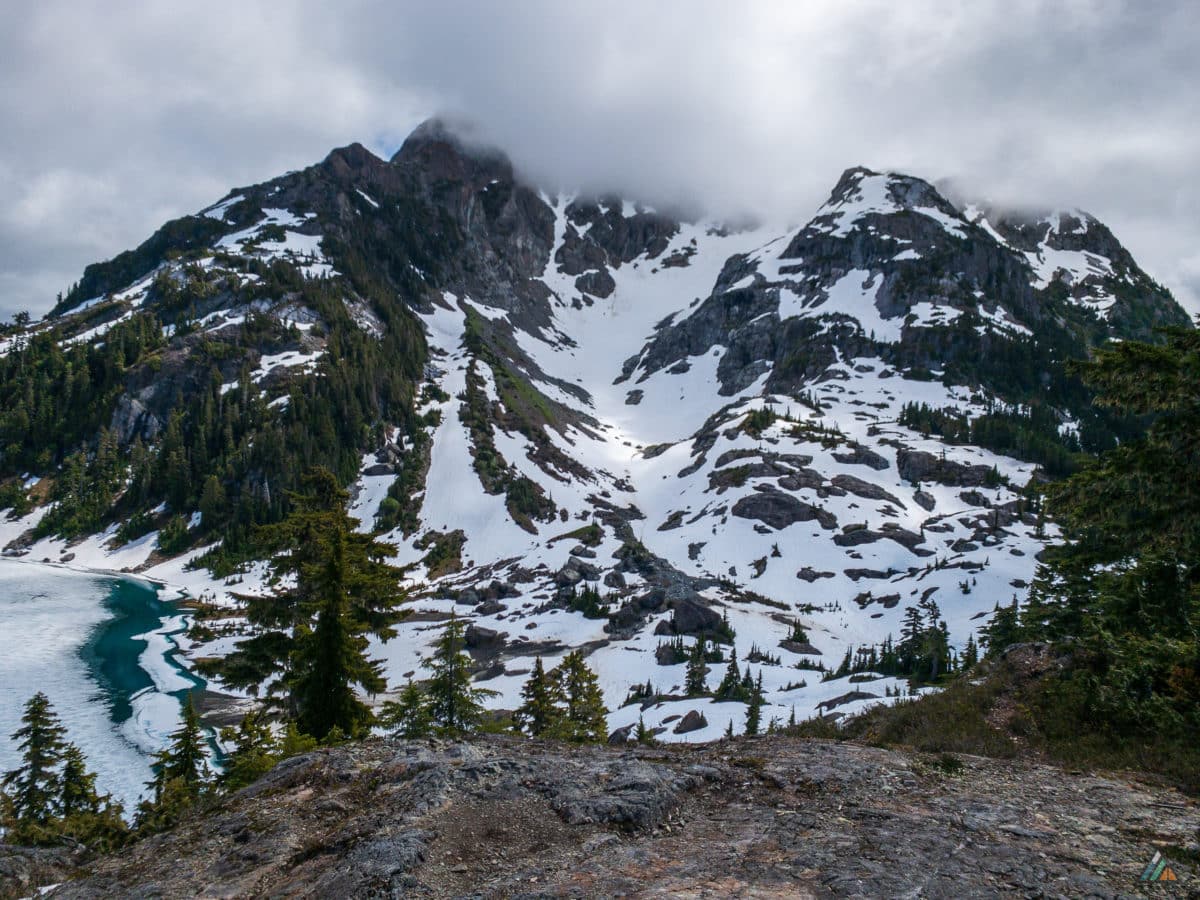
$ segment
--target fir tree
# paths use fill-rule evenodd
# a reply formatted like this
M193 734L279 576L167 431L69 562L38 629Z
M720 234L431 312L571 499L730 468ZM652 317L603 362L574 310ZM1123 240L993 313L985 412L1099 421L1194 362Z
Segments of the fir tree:
M1060 679L1061 696L1084 726L1158 745L1167 736L1193 749L1200 726L1200 548L1200 329L1164 328L1159 345L1132 341L1112 342L1097 350L1091 361L1071 366L1096 393L1095 404L1152 420L1144 435L1104 452L1097 462L1047 490L1048 511L1062 529L1064 542L1048 549L1046 565L1035 580L1032 606L1020 620L1027 639L1048 640L1069 646L1078 664ZM988 652L1001 642L990 636Z
M707 671L704 648L704 638L700 637L696 641L689 655L685 677L685 689L688 696L699 696L707 693L706 677Z
M235 791L253 782L270 770L279 761L278 748L265 714L262 710L255 710L246 714L236 728L228 727L222 731L222 739L234 747L227 756L220 780L222 787L229 791Z
M190 794L197 798L209 782L209 772L205 742L199 719L190 692L183 705L183 717L181 725L171 736L171 743L161 754L157 782L180 781Z
M654 735L645 724L643 715L639 715L638 722L635 731L635 738L637 742L642 745L652 745L656 743Z
M421 686L410 678L395 701L389 700L384 703L379 716L379 723L399 736L410 739L427 737L433 728L428 696Z
M557 679L547 676L540 655L536 659L532 674L522 689L523 704L514 712L514 719L518 726L533 736L540 737L550 732L558 723L562 715L559 706L563 702L562 689Z
M741 698L741 674L737 660L736 647L731 652L731 656L724 675L714 695L717 700L735 700Z
M268 683L266 701L300 722L302 730L317 729L319 738L335 725L348 734L360 734L370 720L366 707L354 695L355 684L370 693L384 688L376 666L365 658L367 637L392 638L405 596L400 584L403 573L386 562L395 548L356 531L357 522L346 514L347 495L330 471L317 467L304 476L305 493L289 495L293 510L284 521L258 531L258 541L273 551L272 575L291 586L266 597L249 599L245 615L258 631L214 668L228 683L255 692Z
M981 630L982 638L986 646L988 656L992 658L1008 647L1022 640L1018 599L1014 594L1011 605L1002 608L996 603L991 620Z
M38 691L26 702L21 727L11 735L22 755L22 765L4 775L3 784L10 815L15 827L34 833L39 829L47 829L61 811L62 783L60 769L66 749L64 728L45 694Z
M367 637L356 631L350 612L350 576L346 569L344 536L339 529L332 535L328 555L319 578L314 578L313 592L319 597L320 608L312 631L300 625L292 662L290 684L298 725L303 732L323 738L335 727L348 736L363 735L373 719L370 708L357 697L355 685L372 694L386 689L379 663L366 659Z
M139 804L137 820L139 830L147 833L163 830L174 825L201 800L210 786L210 772L207 762L204 738L190 693L184 704L182 725L171 736L171 743L157 755L154 776L150 784L153 789L152 797Z
M100 813L102 801L95 788L96 775L88 771L85 759L79 748L72 744L67 744L64 749L60 791L59 809L61 815L65 818L77 815Z
M470 660L465 651L464 624L452 615L441 635L435 643L431 659L425 664L432 673L427 685L430 717L437 730L448 735L475 731L484 715L483 700L496 692L473 687L469 671Z
M744 733L749 736L756 736L759 732L761 721L761 711L763 704L763 698L761 692L755 688L751 694L748 702L747 707Z
M122 817L123 809L121 804L113 802L109 796L99 794L95 788L96 775L89 771L81 749L69 743L64 750L61 783L60 807L62 819L59 829L62 835L97 850L108 850L123 844L128 835L128 829Z
M584 742L590 741L601 742L607 738L607 712L597 678L587 665L581 652L576 650L566 656L552 674L558 680L566 710L552 730L554 736L569 740Z

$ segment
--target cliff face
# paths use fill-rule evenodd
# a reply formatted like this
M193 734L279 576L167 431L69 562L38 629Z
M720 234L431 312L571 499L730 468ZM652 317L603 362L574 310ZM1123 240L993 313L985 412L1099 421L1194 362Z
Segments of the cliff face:
M1195 888L1200 807L1169 790L1021 762L910 754L841 743L776 737L672 748L580 747L495 737L467 743L372 741L289 759L267 777L172 831L58 877L65 879L48 897L599 897L604 896L805 897L1119 896L1155 891L1137 879L1157 849L1167 856L1182 889ZM28 891L8 882L14 896Z

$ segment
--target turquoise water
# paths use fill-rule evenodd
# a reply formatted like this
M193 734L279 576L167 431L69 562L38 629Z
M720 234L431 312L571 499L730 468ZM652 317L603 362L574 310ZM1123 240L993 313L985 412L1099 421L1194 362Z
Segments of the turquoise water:
M90 638L78 651L94 676L98 686L108 699L112 721L118 724L125 722L133 715L132 697L145 689L155 687L155 682L141 663L141 657L150 643L143 635L162 629L167 620L180 614L175 604L160 599L157 590L144 583L120 579L114 580L104 604L113 616L97 627ZM192 686L168 691L182 703L188 693L201 690L206 683L186 669L172 652L162 656L165 663ZM184 630L182 621L177 629L166 632L168 636Z
M180 663L173 637L186 627L186 615L174 604L163 599L153 586L128 579L0 558L0 773L16 767L20 754L10 736L19 726L24 704L36 691L46 693L68 731L68 739L80 746L98 777L98 786L132 809L152 775L151 760L179 726L181 700L205 684Z

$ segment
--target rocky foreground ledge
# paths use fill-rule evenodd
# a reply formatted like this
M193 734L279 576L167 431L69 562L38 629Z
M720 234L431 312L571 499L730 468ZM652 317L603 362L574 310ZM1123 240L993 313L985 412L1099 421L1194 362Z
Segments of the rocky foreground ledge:
M294 757L207 815L79 869L46 895L55 898L102 897L827 897L1115 896L1144 894L1197 896L1200 891L1200 804L1168 789L1028 763L904 753L843 743L775 737L668 748L579 747L494 736L467 743L379 740ZM1169 859L1178 880L1172 885L1145 885L1138 878L1157 849Z

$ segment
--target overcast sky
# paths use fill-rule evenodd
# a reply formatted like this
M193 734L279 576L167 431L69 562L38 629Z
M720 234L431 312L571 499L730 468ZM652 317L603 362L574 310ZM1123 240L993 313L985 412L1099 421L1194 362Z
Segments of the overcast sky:
M803 222L826 196L842 170L856 164L961 180L977 193L1013 204L1081 206L1108 223L1149 273L1168 285L1191 312L1200 312L1200 19L1195 2L869 2L796 3L608 2L273 2L138 3L41 0L4 3L0 18L0 313L44 312L88 264L138 244L166 219L198 210L229 191L320 160L333 147L359 141L386 157L419 121L437 112L467 117L529 173L552 184L618 188L650 202L701 201L716 215L756 214Z

